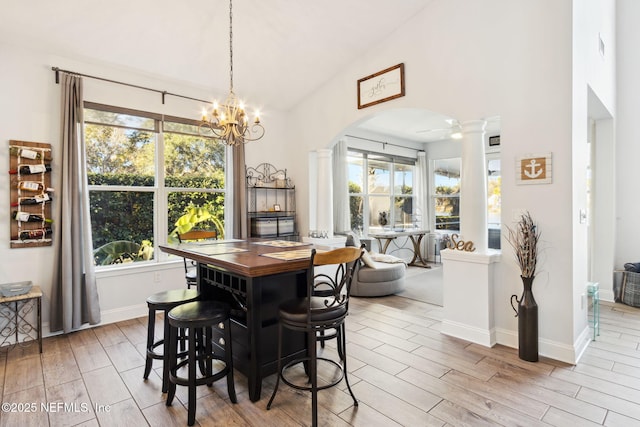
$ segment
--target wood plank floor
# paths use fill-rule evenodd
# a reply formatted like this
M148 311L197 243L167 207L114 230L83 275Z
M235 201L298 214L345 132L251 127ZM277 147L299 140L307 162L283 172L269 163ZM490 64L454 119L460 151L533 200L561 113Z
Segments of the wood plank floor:
M640 426L640 311L620 304L601 304L601 335L592 343L579 364L573 366L546 359L534 364L520 361L516 350L500 346L490 349L439 334L441 308L393 295L385 298L354 299L347 322L350 381L360 404L355 409L344 384L320 393L320 426L479 426L490 425L523 426L549 425L562 426ZM186 394L184 388L178 387L177 399L171 407L165 406L157 360L149 381L142 380L146 334L146 318L140 318L45 339L43 355L37 354L37 346L19 347L0 355L0 392L4 406L0 416L0 426L186 426ZM224 381L217 382L212 388L198 387L196 425L279 426L310 425L310 397L282 385L270 412L265 408L274 384L274 375L265 381L261 401L253 403L248 399L245 377L236 373L237 405L229 402ZM335 348L328 346L324 351L335 355ZM332 373L325 368L321 373L327 377Z

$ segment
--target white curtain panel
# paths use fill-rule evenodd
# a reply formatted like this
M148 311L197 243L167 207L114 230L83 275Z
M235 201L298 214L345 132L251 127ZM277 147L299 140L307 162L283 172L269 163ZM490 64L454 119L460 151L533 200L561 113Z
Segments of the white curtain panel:
M351 230L350 221L348 183L347 145L347 141L341 138L334 147L332 155L333 183L333 196L334 200L333 207L334 232L341 233Z
M425 151L419 151L417 154L415 177L415 207L416 223L419 228L427 229L429 225L429 216L428 207L429 203L428 172L428 163Z

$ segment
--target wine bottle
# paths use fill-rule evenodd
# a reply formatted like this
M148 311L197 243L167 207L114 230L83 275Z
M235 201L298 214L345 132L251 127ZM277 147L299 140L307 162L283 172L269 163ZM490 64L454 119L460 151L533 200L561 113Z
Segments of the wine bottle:
M42 204L48 202L52 200L51 196L47 193L43 193L32 197L24 198L20 198L18 202L11 203L10 207L15 207L23 205L31 205Z
M10 149L10 154L14 156L30 159L42 159L44 153L44 157L47 161L51 159L50 152L48 149L46 152L43 150L35 148L32 149L28 148L24 148L13 146Z
M52 228L47 227L45 228L37 229L33 230L21 231L19 235L20 240L41 239L52 235Z
M8 174L16 174L21 173L19 174L26 175L37 174L51 171L51 164L35 164L33 165L24 165L20 166L18 170L10 170Z
M45 187L43 183L35 181L21 181L18 183L18 187L20 190L34 192L41 192L45 191L48 192L53 191L52 189L48 188L45 190Z
M51 223L54 221L50 219L46 219L42 216L37 214L27 213L29 212L14 211L12 214L12 218L18 221L23 222L44 222Z

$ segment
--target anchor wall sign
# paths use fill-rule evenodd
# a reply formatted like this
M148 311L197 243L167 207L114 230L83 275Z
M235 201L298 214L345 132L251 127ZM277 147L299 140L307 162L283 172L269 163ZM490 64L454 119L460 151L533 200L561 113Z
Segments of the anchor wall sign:
M548 184L552 182L552 153L546 153L544 154L530 154L517 158L516 162L517 178L517 184Z

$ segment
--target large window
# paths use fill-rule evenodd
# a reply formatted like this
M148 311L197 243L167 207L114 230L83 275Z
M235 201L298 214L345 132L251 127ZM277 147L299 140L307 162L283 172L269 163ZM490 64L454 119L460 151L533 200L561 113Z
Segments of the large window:
M179 226L182 233L190 228L214 229L224 235L225 166L225 146L216 140L199 136L196 121L94 104L85 103L85 135L91 219L95 262L99 265L158 260L158 243L174 240Z
M348 154L348 162L351 229L364 232L377 231L387 228L405 228L413 225L414 218L413 205L413 179L415 167L415 160L403 158L386 156L380 154L351 151Z
M494 249L501 249L500 237L501 223L501 161L498 155L494 155L488 154L487 159L488 187L488 199L487 203L488 207L488 247Z
M435 227L439 230L459 231L460 227L460 178L461 162L460 158L452 158L450 159L438 159L433 161L433 175L434 189L433 198L435 218Z

